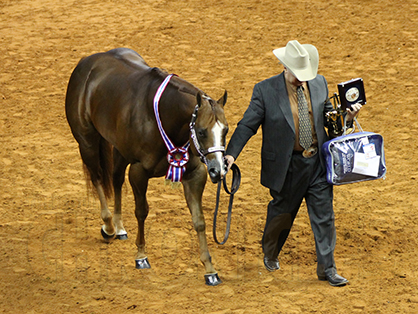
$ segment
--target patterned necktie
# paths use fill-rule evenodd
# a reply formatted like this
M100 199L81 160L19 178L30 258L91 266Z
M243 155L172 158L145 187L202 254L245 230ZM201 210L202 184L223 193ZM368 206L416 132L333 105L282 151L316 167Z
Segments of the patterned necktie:
M299 117L299 138L300 144L306 151L310 147L313 141L312 134L312 129L309 114L308 108L308 104L304 94L303 87L299 86L297 89L298 111Z

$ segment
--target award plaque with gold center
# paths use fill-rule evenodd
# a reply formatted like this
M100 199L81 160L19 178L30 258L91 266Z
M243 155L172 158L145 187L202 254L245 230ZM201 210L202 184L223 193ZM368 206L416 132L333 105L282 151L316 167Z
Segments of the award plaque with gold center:
M362 105L366 105L366 99L363 80L364 79L358 78L345 82L341 83L337 85L338 89L341 106L341 108L344 112L348 107L350 110L352 105L358 103Z

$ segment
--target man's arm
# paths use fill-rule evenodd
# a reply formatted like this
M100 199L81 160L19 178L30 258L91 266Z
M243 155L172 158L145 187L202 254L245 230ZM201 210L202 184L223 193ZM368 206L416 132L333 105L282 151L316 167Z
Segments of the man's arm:
M225 154L225 158L228 164L228 171L250 138L257 133L257 130L264 120L264 113L265 111L263 98L261 93L259 83L254 88L252 96L251 101L241 120L238 123L237 127L234 132L230 140Z

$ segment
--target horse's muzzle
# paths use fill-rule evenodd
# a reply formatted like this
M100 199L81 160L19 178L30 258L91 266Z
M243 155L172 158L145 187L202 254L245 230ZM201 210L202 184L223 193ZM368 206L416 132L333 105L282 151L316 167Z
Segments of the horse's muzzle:
M211 167L207 169L209 170L208 171L209 175L212 182L213 183L217 183L222 179L221 175L221 171L219 167Z
M223 162L219 162L219 159L213 159L211 160L206 160L206 163L209 175L212 182L213 183L217 183L222 180L226 172L225 164Z
M227 169L227 165L224 160L223 155L221 156L217 156L217 158L210 159L206 158L205 161L210 178L212 182L213 183L217 183L222 180L225 175L226 175Z

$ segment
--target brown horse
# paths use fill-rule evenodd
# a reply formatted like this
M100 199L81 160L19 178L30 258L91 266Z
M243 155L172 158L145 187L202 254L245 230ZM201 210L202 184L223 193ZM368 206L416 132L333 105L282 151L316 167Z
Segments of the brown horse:
M107 242L114 238L127 239L127 233L123 226L121 210L121 189L124 182L126 169L129 164L129 179L135 198L135 213L138 223L136 269L150 268L145 251L144 224L149 211L146 195L149 178L166 175L169 180L169 171L176 171L179 177L183 186L185 198L192 215L193 226L198 235L200 250L200 258L205 267L207 284L216 285L221 282L212 264L208 249L205 231L205 222L202 210L202 196L207 177L206 164L212 183L219 182L225 174L225 166L223 158L226 135L228 128L223 109L227 98L226 91L222 98L215 101L193 85L176 76L171 76L159 69L149 67L140 55L130 49L118 48L81 59L73 72L69 81L66 97L66 116L72 132L78 144L84 167L98 195L101 206L101 216L103 220L102 235ZM114 211L113 216L108 207L107 200L114 193ZM170 147L163 139L164 134L175 148L168 154Z

